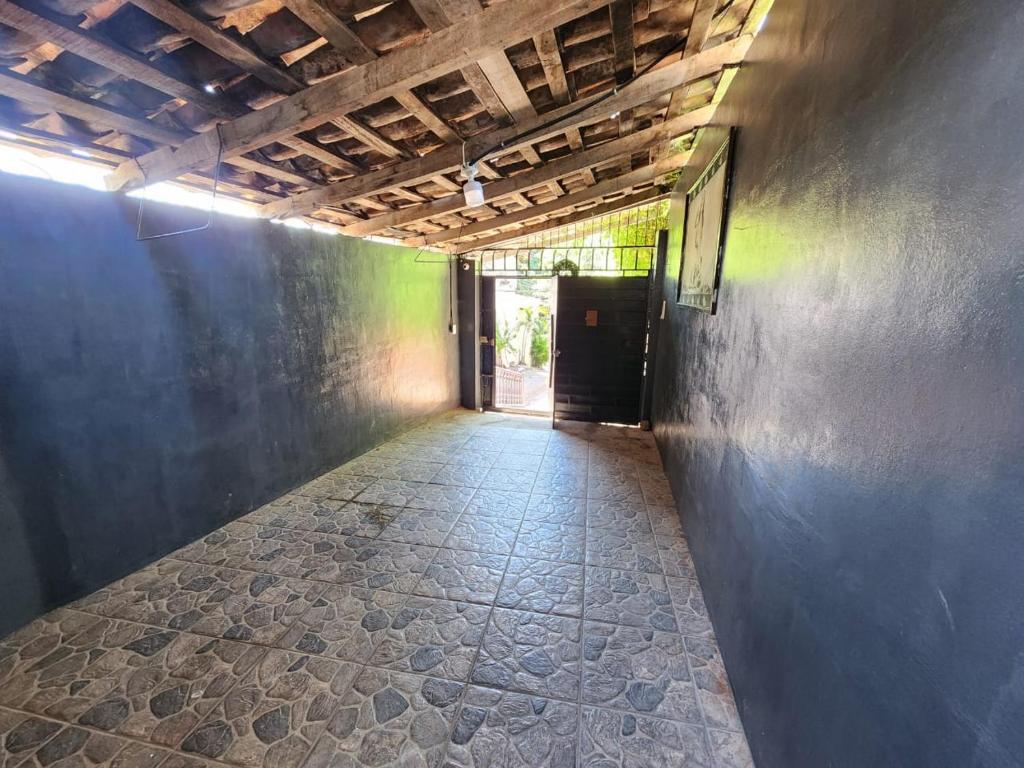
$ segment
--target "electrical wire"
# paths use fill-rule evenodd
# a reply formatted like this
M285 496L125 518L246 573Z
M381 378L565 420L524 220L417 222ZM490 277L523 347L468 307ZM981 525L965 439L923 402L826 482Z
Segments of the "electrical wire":
M499 151L514 143L518 143L531 136L569 119L598 105L618 94L641 77L645 75L673 55L685 47L687 39L683 38L655 60L636 72L624 83L616 85L613 89L567 113L493 145L477 154L468 164L466 160L465 143L463 147L464 165L474 165L494 152Z
M140 242L166 238L202 231L210 228L214 219L214 212L217 196L223 157L224 143L220 123L216 127L218 142L218 149L213 182L211 200L206 223L198 226L167 232L148 235L142 235L143 214L146 200L145 196L140 197L140 202L137 217L137 226L136 241ZM143 176L144 186L148 185L145 170L136 157L135 161Z

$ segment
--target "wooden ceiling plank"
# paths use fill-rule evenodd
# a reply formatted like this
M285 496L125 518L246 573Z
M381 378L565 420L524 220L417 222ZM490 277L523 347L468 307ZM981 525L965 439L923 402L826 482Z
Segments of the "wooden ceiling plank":
M363 124L356 118L348 115L338 115L329 121L341 128L360 141L378 152L392 158L403 157L410 157L409 153L374 130Z
M179 145L189 138L190 134L163 128L150 121L130 116L113 108L91 100L82 99L40 86L24 76L0 69L0 95L33 104L150 141L171 146ZM278 180L311 188L319 186L317 182L307 177L250 158L238 157L224 161L248 171L254 171Z
M639 152L662 143L666 136L689 132L713 114L710 108L697 112L600 145L595 148L554 160L538 168L484 186L485 198L491 200L536 188L625 154ZM385 216L377 217L356 223L344 230L345 235L364 236L391 227L402 227L417 222L469 208L457 186L452 195L429 202L421 206L412 206L395 211Z
M261 110L244 115L221 126L219 132L210 132L191 138L174 151L163 149L136 158L132 164L122 164L107 180L112 189L130 188L141 183L144 175L153 181L164 180L212 165L219 152L230 158L364 107L428 81L477 59L488 52L530 38L539 31L569 21L601 6L604 0L574 0L553 4L546 0L520 0L515 3L499 4L431 35L420 42L354 68L283 99Z
M626 82L633 76L635 69L635 51L633 9L633 0L614 0L609 5L613 47L613 63L616 81L620 85Z
M133 4L172 27L189 36L198 43L256 77L266 84L286 94L293 94L306 87L301 81L264 59L230 36L194 16L172 0L130 0ZM281 143L325 164L354 174L362 171L361 167L314 142L297 137L282 139Z
M345 24L318 0L286 0L286 6L305 23L327 39L329 43L354 64L365 64L379 57L377 53L369 47ZM410 91L396 94L395 98L412 114L439 138L446 142L461 140L456 133L415 95ZM362 129L358 138L369 146L392 157L407 156L407 153L375 132L369 133L370 129L359 125L356 130Z
M438 31L467 16L480 11L479 0L409 0L416 12L431 31ZM461 68L461 73L467 84L490 115L501 123L514 119L511 113L478 63L474 62Z
M298 137L285 138L281 143L314 159L324 164L355 175L364 172L363 168L357 164L333 152L314 142Z
M216 99L164 73L142 58L121 49L89 32L25 11L6 0L0 0L0 18L31 29L34 33L52 38L73 53L170 95L192 101L220 116L237 116L243 109L223 99ZM294 94L303 88L302 83L259 57L223 33L206 24L168 0L139 0L134 4L173 27L192 37L200 44L239 66L273 87ZM353 173L362 171L359 166L312 143L295 137L282 137L283 143L320 161ZM286 171L275 169L276 178L283 180Z
M682 58L694 56L702 50L710 35L715 11L719 0L695 0L694 8ZM682 113L686 99L689 94L689 88L684 86L674 92L671 98L666 115L668 119L675 117Z
M613 65L617 84L621 86L626 83L635 75L635 50L633 0L614 0L609 4L609 9L613 46ZM632 133L634 125L634 116L632 108L619 111L618 124L619 137ZM630 158L624 157L619 167L621 173L627 173L631 169Z
M99 124L126 134L161 144L175 145L189 137L187 133L164 128L146 119L131 116L114 108L93 100L84 99L52 89L45 88L28 77L0 68L0 95L35 105L93 123Z
M214 114L228 117L239 114L237 108L232 108L223 100L219 100L194 86L174 78L156 67L146 59L103 38L95 32L70 25L45 11L34 12L27 10L7 0L0 0L0 22L38 38L49 41L74 54L105 67L118 74L143 83L172 97L187 100Z
M695 56L702 50L710 35L713 25L715 12L719 0L694 0L690 26L687 35L686 42L682 55L683 59ZM685 85L672 93L665 115L666 120L672 119L683 112L692 90L690 85ZM652 150L651 155L652 163L666 156L672 151L667 143Z
M533 42L542 66L549 89L556 104L562 106L569 103L571 97L564 67L560 52L557 38L554 30L548 30L533 37Z
M558 212L595 199L620 192L625 188L656 181L663 176L684 166L690 158L690 152L684 152L626 174L605 180L592 187L556 199L548 203L532 206L527 209L513 212L493 219L429 235L423 240L423 244L429 245L447 242L469 236L488 232L540 216Z
M223 58L256 77L270 87L285 93L293 93L304 88L302 83L237 40L195 16L173 0L130 0L133 4L147 13L186 35Z
M317 0L285 0L285 6L308 26L322 36L351 62L355 64L364 64L377 58L377 53L364 44L360 38L332 12Z
M507 150L598 121L606 120L609 112L638 106L671 92L681 85L710 75L729 65L741 62L752 40L751 36L744 36L704 51L697 55L648 72L616 95L564 119L558 119L586 105L576 103L555 109L530 124L505 128L466 141L466 153L474 155L504 141L508 142ZM461 146L450 146L398 165L363 174L358 177L333 184L312 193L303 193L266 207L265 216L300 215L324 205L338 204L357 197L405 184L422 183L437 174L457 170L462 164L463 150ZM556 121L524 142L517 142L517 135L550 120Z
M446 143L462 142L461 137L442 119L417 96L411 90L395 95L396 100L408 111L440 139Z
M306 176L266 163L241 156L230 158L225 158L223 162L246 171L250 171L262 174L280 181L301 186L314 188L322 186L322 184Z
M478 62L479 66L508 111L516 123L521 123L537 117L537 113L513 66L504 52L482 57Z
M439 175L433 177L429 180L431 181L443 189L450 192L459 192L461 195L461 186L444 176L439 174Z
M658 201L666 198L671 194L658 187L652 187L637 193L581 211L550 219L541 223L498 234L456 245L456 253L465 253L485 249L491 246L514 241L570 224L591 220L600 216Z

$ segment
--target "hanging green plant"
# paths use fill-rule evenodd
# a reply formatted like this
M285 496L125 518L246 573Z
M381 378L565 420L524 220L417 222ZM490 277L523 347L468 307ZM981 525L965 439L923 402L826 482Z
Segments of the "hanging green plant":
M552 275L570 275L574 277L578 276L579 270L579 265L569 259L562 259L554 264L552 268Z

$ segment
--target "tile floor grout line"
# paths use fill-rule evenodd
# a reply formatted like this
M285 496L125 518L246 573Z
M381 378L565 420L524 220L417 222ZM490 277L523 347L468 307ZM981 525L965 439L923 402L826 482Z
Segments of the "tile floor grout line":
M171 629L130 619L98 616L94 614L86 614L78 609L67 609L86 615L101 621L105 619L122 622L148 628L173 631L179 634L190 635L202 640L223 640L253 647L265 653L276 650L303 657L314 657L337 663L353 665L361 670L373 669L410 675L426 679L438 679L503 692L510 692L530 696L540 695L523 689L505 688L488 683L465 681L449 676L397 669L384 665L345 659L278 646L269 646L249 641L204 635L186 630ZM184 754L193 754L165 745L148 742L138 737L123 736L115 731L106 731L66 720L62 720L52 715L37 713L8 703L0 703L0 707L64 724L135 741L139 743ZM582 700L582 686L578 699L569 699L556 694L546 693L541 697L561 702L627 713L634 713L628 708L614 703L590 704ZM703 728L703 722L699 723L645 712L642 716L646 718ZM630 625L564 616L557 616L582 623L586 621L633 629L642 629ZM716 726L713 730L729 733L741 733L734 729ZM217 702L223 701L242 680L238 680ZM550 615L517 609L505 609L542 616ZM424 599L451 602L464 602L427 597ZM404 598L413 598L417 595L403 594ZM374 649L383 641L383 637L375 644ZM201 722L206 720L210 713L204 715ZM658 630L653 630L665 634L674 634ZM360 675L355 674L353 681Z
M454 708L452 721L449 727L444 753L446 759L465 701L466 696L471 686L476 684L473 681L473 673L476 667L483 645L486 641L487 635L500 593L504 584L512 558L511 553L506 560L505 568L500 579L494 599L489 607L487 617L483 624L480 641L477 645L471 662L468 668L467 678ZM523 518L520 519L512 549L514 551L522 525Z
M148 628L185 634L208 640L223 640L228 642L242 644L263 650L279 650L305 656L312 656L330 661L357 664L373 668L398 670L369 662L359 662L349 659L271 644L280 639L297 624L301 622L306 613L315 606L311 605L305 612L286 625L280 635L272 641L261 642L256 640L218 636L197 632L189 628L175 628L121 616L111 616L95 613L71 606L65 606L60 610L66 610L100 621L116 621ZM626 628L642 631L643 627L636 625L585 616L583 610L579 617L561 613L545 613L522 608L510 608L498 605L496 601L488 603L418 594L414 592L400 592L375 588L333 584L326 586L370 592L384 592L403 598L399 608L404 607L409 600L417 598L442 602L462 602L481 607L493 607L541 616L552 616L587 623ZM701 639L697 636L684 634L681 630L671 631L653 628L649 631L666 635L678 635L682 638ZM66 642L70 642L92 626L91 625L69 637ZM734 732L733 729L716 726L716 730ZM558 562L563 565L580 565L578 564L541 560L541 562ZM383 640L383 636L373 647L374 652ZM443 676L421 675L428 677L439 677L449 680ZM322 591L316 599L324 597ZM499 595L503 581L498 587ZM605 708L616 708L608 704ZM571 701L561 697L561 701ZM584 582L584 601L585 599L585 580ZM553 695L549 698L560 698ZM534 558L519 558L523 559L540 559ZM493 687L480 683L485 687Z
M718 766L719 762L713 746L708 728L707 719L700 693L700 689L693 670L693 665L690 658L690 651L676 609L675 601L668 583L668 577L664 576L665 586L677 625L677 631L683 644L683 651L687 668L701 720L702 726L702 735L712 766ZM666 570L660 547L657 549L663 572Z
M55 723L63 727L37 746L40 749L63 731L65 727L76 728L101 736L112 737L151 749L161 750L169 754L153 768L159 768L165 764L168 758L178 755L190 757L194 754L174 748L145 741L137 737L121 734L114 731L107 731L88 725L62 720L51 715L38 713L8 704L0 704L0 710L4 709L19 714ZM204 756L200 759L225 768L239 768L228 763ZM27 763L17 763L19 768Z
M452 680L451 676L414 673L377 664L369 663L384 640L383 632L377 640L372 638L368 652L360 653L358 657L366 661L351 661L316 653L310 653L270 643L280 643L285 636L304 627L312 627L314 622L306 620L307 615L311 617L315 602L322 600L329 590L336 589L396 595L395 606L398 611L416 599L422 599L487 607L487 616L483 623L481 638L474 651L460 695L454 705L452 725L448 728L449 741L444 745L441 760L451 747L451 737L458 722L459 715L466 704L469 687L476 686L501 693L511 692L527 696L539 696L510 682L510 687L502 687L496 683L473 683L473 672L481 657L484 643L499 606L498 599L508 579L513 557L529 562L556 564L560 566L571 566L582 569L581 588L582 592L578 618L559 613L557 608L544 612L514 607L509 609L525 615L556 618L563 621L571 620L578 623L578 659L579 668L577 680L578 689L575 701L545 692L543 697L577 706L577 730L576 734L577 764L583 762L582 746L583 728L582 723L583 707L587 706L584 700L583 683L585 668L583 655L584 625L591 621L596 625L615 626L643 630L643 626L620 622L621 614L617 612L612 620L588 618L586 609L587 587L598 571L620 571L624 577L635 574L651 578L659 575L664 582L677 624L676 632L668 633L650 626L651 631L668 634L674 634L681 637L686 658L687 670L697 703L697 714L701 721L697 723L682 719L643 713L643 717L694 728L699 728L712 765L721 764L710 735L711 728L704 703L699 695L690 646L701 637L685 635L678 624L679 619L677 601L668 585L669 577L665 563L667 555L676 555L673 545L680 537L677 533L664 531L658 534L654 529L654 519L651 515L651 506L659 506L673 508L672 504L651 504L650 501L664 501L664 498L650 495L657 492L645 490L645 486L652 487L664 480L664 468L649 462L640 463L643 452L636 452L634 448L647 446L649 442L637 440L633 445L619 441L615 435L610 435L608 440L589 439L590 433L584 435L567 433L566 436L587 445L586 468L576 474L577 480L572 481L567 491L565 485L557 486L561 477L574 477L573 460L577 458L569 452L557 457L568 460L564 463L556 460L551 466L544 463L551 448L560 442L552 439L557 430L550 431L550 427L522 431L523 435L545 434L543 452L539 454L534 452L539 445L530 446L536 441L523 442L520 448L528 448L526 452L521 453L517 450L496 453L496 457L505 456L513 457L517 456L532 457L521 459L510 458L511 467L496 467L492 464L481 467L487 474L494 469L500 469L507 475L498 478L505 483L505 487L487 488L483 485L466 485L459 483L432 482L440 473L445 472L447 477L459 477L458 469L467 465L452 461L452 454L468 450L474 437L485 438L484 427L476 427L471 430L462 427L471 436L457 443L439 446L428 443L402 443L398 437L392 439L396 445L411 446L410 451L423 450L431 451L430 457L445 457L442 461L425 463L439 465L427 480L402 480L398 478L383 478L370 474L354 475L372 484L382 481L388 481L408 483L416 488L414 497L400 506L392 504L397 514L388 521L389 525L403 515L414 510L443 517L447 515L448 510L409 506L425 487L463 489L465 491L437 492L442 496L452 495L459 496L466 495L467 501L451 518L453 522L445 527L444 535L439 544L392 540L379 538L387 528L387 524L374 532L343 533L336 531L322 531L291 527L287 525L272 525L240 519L264 507L271 507L276 499L229 522L241 522L250 529L286 533L285 539L293 538L307 542L344 540L353 539L364 540L367 546L375 546L386 549L392 546L402 549L420 548L421 553L428 556L424 569L418 572L408 570L402 571L416 577L404 589L387 589L383 587L362 586L358 583L346 583L308 576L290 576L259 569L246 562L240 564L226 562L222 564L206 563L168 555L163 560L211 570L223 570L229 573L263 575L284 581L293 580L309 583L309 592L315 596L309 607L283 627L280 633L268 641L248 640L196 633L190 629L174 629L164 624L155 624L95 613L77 608L64 607L69 611L93 620L85 627L62 640L60 644L69 643L100 621L122 622L158 630L169 630L182 634L191 635L203 640L220 640L243 644L256 650L258 659L264 659L272 649L300 656L324 659L334 663L349 664L354 671L352 678L339 696L345 696L356 680L368 669L378 669L389 672L396 672L428 678ZM615 522L609 525L594 525L589 514L591 506L603 503L642 504L651 528L649 533L643 531L639 532L623 529L611 538L622 537L626 543L635 538L653 541L657 554L657 562L661 573L648 570L637 570L614 564L614 558L608 557L608 564L588 564L590 533L605 530L614 530L618 528ZM455 554L464 553L475 558L504 557L505 562L494 596L489 602L466 599L454 600L446 595L439 597L434 595L416 594L431 567L437 564L438 559L443 557L442 550L447 550ZM527 520L533 521L531 526L550 526L556 530L565 525L566 529L579 528L583 531L581 563L574 563L569 560L537 556L532 553L516 555L516 548ZM510 548L506 551L494 552L486 548L474 549L445 545L457 525L463 521L471 522L473 518L492 518L498 521L512 520L515 524L515 534ZM571 522L555 522L528 516L532 499L560 497L582 505L584 512L581 526ZM486 491L492 491L498 494L515 494L515 502L520 497L525 497L526 508L522 513L507 517L507 511L503 514L483 514L468 510L474 499ZM303 494L294 494L294 489L282 496L295 495L296 501L305 504L325 505L330 508L336 503L340 505L336 512L340 512L350 504L372 504L389 506L386 501L360 501L359 497L366 489L360 491L350 498L338 498L334 496L311 496ZM99 733L106 733L153 748L167 751L169 756L176 754L188 756L194 754L183 752L173 747L151 744L136 738L122 737L118 733L86 728ZM599 703L592 706L598 709L604 709L623 714L639 715L626 704ZM307 760L326 730L330 722L329 716L322 730L317 732L303 758L303 763ZM515 422L509 418L487 423L507 431L499 435L490 435L492 439L502 439L512 427L504 425ZM695 573L689 573L685 576L674 577L681 583L686 583L700 592L700 585ZM640 488L639 497L632 497L627 493L624 498L614 498L629 490L627 482L635 479ZM524 486L511 486L507 484L509 479L524 476L530 479L528 490ZM375 574L389 575L394 579L400 571L365 570L367 576ZM413 455L408 459L389 459L374 457L381 461L409 462L413 464L423 464ZM225 701L243 680L239 679L234 682L218 701ZM186 736L186 738L213 716L215 706ZM737 732L730 728L715 728L716 732L735 733L746 738L742 728ZM345 465L340 465L307 482L313 484L325 475L336 471ZM521 462L532 466L536 460L539 456L539 467L524 469L515 465ZM607 471L594 473L595 461L599 462ZM598 484L598 495L591 495L591 483ZM358 559L347 562L356 567L363 565ZM462 540L460 535L459 543L472 543L472 539ZM583 494L575 490L581 487L578 482L583 482ZM85 728L75 723L66 723L71 727ZM457 432L457 429L446 429L445 433ZM282 505L279 509L288 511L288 505ZM682 541L689 545L684 532ZM344 567L346 562L342 561L335 564ZM660 477L654 477L655 466ZM286 557L278 562L289 563ZM266 538L271 541L276 537L272 535ZM135 603L129 603L125 608L130 608ZM549 467L554 467L550 473L546 472ZM245 543L245 536L238 540ZM10 708L14 711L22 711L18 708ZM389 444L384 443L375 450ZM430 437L429 431L423 437ZM682 560L684 570L687 564ZM506 439L506 449L510 446ZM32 717L35 713L25 713ZM215 544L212 551L217 552ZM494 464L501 459L495 458ZM678 573L683 569L675 568ZM317 534L314 538L308 534ZM317 522L314 515L312 522ZM430 551L422 548L429 547ZM623 550L628 552L628 547Z
M194 754L181 749L180 745L172 746L154 743L137 736L123 734L115 730L109 731L75 721L61 719L50 714L34 712L25 708L3 703L0 707L30 716L49 720L69 727L80 728L86 731L102 735L111 736L152 748L164 750L173 754L184 755L190 755ZM257 645L250 643L242 643L261 650L259 658L253 663L252 667L230 686L226 692L215 701L209 712L200 717L195 726L187 732L180 742L183 743L214 711L258 664L272 648ZM148 628L168 629L126 619L109 619L113 621L122 621ZM187 633L181 630L170 630L182 634L189 634L203 640L228 638L213 638L195 633ZM231 765L215 759L202 756L202 760L209 760L219 765ZM97 703L101 703L106 699L102 698ZM165 762L161 761L157 768ZM100 621L106 617L99 617ZM88 664L86 668L92 665Z
M577 727L575 739L576 756L574 761L577 767L581 767L583 758L583 721L584 647L585 625L587 618L587 538L586 531L589 527L590 517L589 501L585 501L583 505L584 513L583 566L582 592L580 610L579 678L578 683ZM590 446L588 445L587 469L588 483L590 474L591 452Z

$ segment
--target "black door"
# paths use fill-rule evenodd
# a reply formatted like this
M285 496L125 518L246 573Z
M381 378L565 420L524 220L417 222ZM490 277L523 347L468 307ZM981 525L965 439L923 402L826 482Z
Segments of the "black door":
M480 285L480 369L481 405L486 408L494 406L495 343L495 326L496 282L494 277L482 277Z
M554 419L639 424L643 385L648 295L648 279L644 277L558 277L554 371Z

